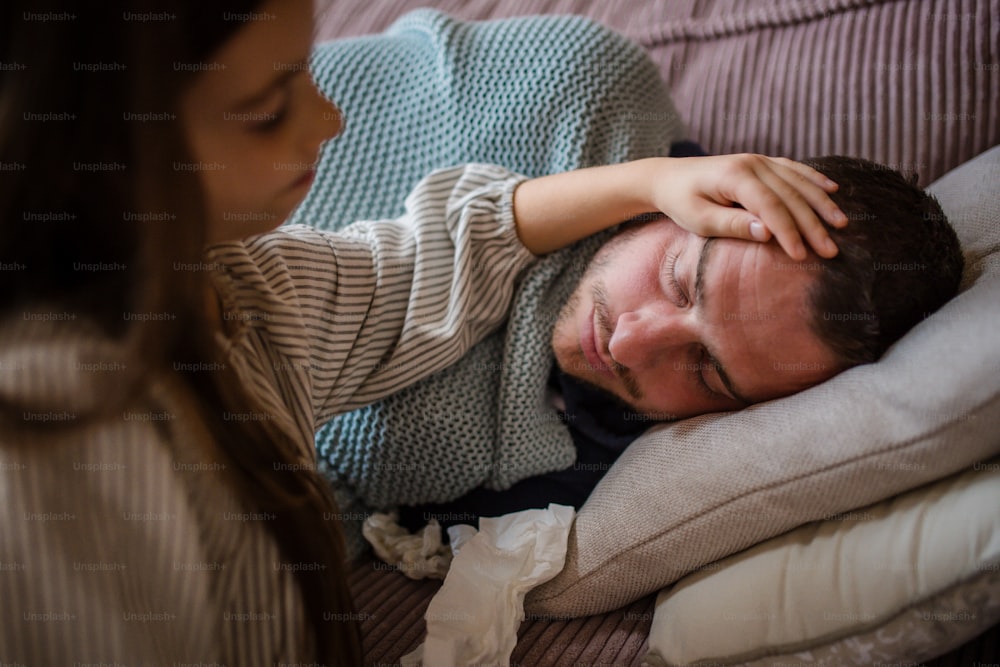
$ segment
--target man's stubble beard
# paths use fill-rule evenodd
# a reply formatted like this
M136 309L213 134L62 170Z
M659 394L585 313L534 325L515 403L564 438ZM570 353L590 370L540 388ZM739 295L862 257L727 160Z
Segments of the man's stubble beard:
M579 333L576 328L583 292L589 284L597 308L604 292L601 281L594 279L594 270L606 262L595 262L587 270L570 296L559 312L553 331L551 345L557 365L566 374L591 388L608 394L617 400L622 401L614 392L594 382L586 373L592 369L580 346ZM602 328L607 336L610 332L608 323L602 321Z
M577 378L578 374L573 367L579 365L584 359L581 351L576 343L576 338L565 335L564 330L572 330L575 318L574 316L582 300L580 287L585 279L581 278L570 297L563 305L558 314L550 342L557 365L564 373ZM568 341L560 341L560 338L568 338Z

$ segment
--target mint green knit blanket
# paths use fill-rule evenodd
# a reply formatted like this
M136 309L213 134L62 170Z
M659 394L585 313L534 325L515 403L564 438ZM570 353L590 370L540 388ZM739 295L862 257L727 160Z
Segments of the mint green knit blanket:
M325 146L313 188L290 221L333 231L357 220L396 217L403 213L403 200L420 179L434 169L469 162L495 163L528 177L668 153L671 142L684 138L684 129L655 67L638 45L586 18L571 16L542 16L483 22L460 22L434 10L418 10L399 19L385 34L328 42L315 48L311 64L318 86L345 112L345 133ZM322 467L334 485L343 512L352 513L454 499L479 486L503 490L520 479L572 466L576 454L570 435L546 399L546 384L553 362L549 341L555 318L604 235L546 257L531 268L518 289L507 326L474 347L457 364L371 406L336 417L317 432L316 443Z

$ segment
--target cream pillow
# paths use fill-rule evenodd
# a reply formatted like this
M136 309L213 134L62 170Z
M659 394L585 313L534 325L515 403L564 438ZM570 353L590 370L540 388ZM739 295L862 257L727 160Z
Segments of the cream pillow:
M720 665L739 664L763 665L777 663L867 665L875 661L913 663L943 654L1000 621L1000 460L975 464L968 471L869 507L800 528L718 562L685 578L658 596L644 665L687 665L701 660Z
M660 589L700 567L803 524L865 506L961 470L1000 453L1000 290L1000 212L995 194L1000 188L1000 147L995 147L942 177L930 186L955 227L965 251L967 264L962 293L907 334L876 363L854 368L813 389L736 413L704 416L660 427L634 442L614 465L579 512L570 539L566 567L557 577L532 591L526 599L526 612L539 616L568 617L607 612Z

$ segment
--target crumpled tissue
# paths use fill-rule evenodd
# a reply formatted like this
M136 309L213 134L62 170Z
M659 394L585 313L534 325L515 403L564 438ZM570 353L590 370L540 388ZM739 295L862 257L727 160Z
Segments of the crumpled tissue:
M426 612L427 636L425 642L413 652L402 657L402 664L407 667L423 664L428 667L457 667L473 664L479 667L507 667L517 639L517 632L524 615L523 602L527 591L555 576L564 566L570 529L576 512L569 506L550 504L547 509L530 509L494 518L481 518L479 531L464 525L449 528L454 558L441 588L432 599Z
M394 566L409 578L414 579L431 578L444 579L452 560L452 549L442 543L440 525L433 519L415 535L410 533L397 523L398 519L397 514L374 513L365 519L362 529L363 536L372 546L376 555L385 562Z

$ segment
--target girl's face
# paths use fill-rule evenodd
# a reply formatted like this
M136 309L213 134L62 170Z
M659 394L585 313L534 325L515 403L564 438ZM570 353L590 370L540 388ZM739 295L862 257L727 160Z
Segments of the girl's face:
M304 197L310 185L321 143L342 130L341 112L317 90L307 67L313 36L312 1L308 0L268 0L210 59L181 98L180 115L193 163L175 164L172 168L196 170L206 196L209 243L259 234L279 226Z

